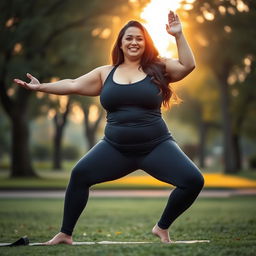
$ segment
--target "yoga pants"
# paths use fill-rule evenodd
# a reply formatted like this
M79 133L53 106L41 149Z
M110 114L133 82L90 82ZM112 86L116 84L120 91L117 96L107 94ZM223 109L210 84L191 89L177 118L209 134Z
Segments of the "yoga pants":
M144 155L128 154L121 153L109 143L105 140L101 140L77 163L72 172L69 184L66 191L64 207L64 214L61 232L71 235L79 217L86 205L88 200L90 186L95 184L113 180L120 178L138 169L142 169L149 174L159 180L175 186L176 188L171 192L166 206L158 223L159 227L166 230L180 214L181 215L195 200L202 189L204 184L204 179L200 171L194 163L188 158L175 141L169 139L160 143L150 152Z

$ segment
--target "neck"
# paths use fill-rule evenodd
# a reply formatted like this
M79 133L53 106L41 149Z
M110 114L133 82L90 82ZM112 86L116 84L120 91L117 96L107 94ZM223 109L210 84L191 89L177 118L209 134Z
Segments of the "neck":
M132 60L130 59L126 59L126 57L124 61L121 65L129 67L139 67L140 65L141 59Z

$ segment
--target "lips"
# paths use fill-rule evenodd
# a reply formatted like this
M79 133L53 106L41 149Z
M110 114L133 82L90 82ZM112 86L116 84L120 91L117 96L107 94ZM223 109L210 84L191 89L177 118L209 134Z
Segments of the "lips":
M129 47L131 48L127 48L132 51L136 51L140 49L136 47Z

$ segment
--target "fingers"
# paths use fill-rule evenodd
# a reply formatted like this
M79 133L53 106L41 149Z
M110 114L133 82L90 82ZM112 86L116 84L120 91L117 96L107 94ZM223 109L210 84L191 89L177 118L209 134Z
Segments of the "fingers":
M168 15L168 20L170 24L172 22L175 21L175 16L174 12L170 10L169 14Z
M26 74L29 79L32 79L34 77L30 74L28 73Z
M166 30L169 34L169 30L170 28L168 24L166 24Z
M19 85L25 88L28 88L28 84L25 82L19 79L14 79L13 81Z
M180 21L178 15L174 13L174 12L170 10L168 16L168 22L171 23L176 21Z
M26 88L27 89L31 89L29 85L28 86L28 82L27 84L26 82L19 79L13 79L14 82L20 86ZM26 75L31 81L33 78L33 76L29 73L27 73Z
M18 84L20 85L24 85L25 83L25 82L19 79L14 79L13 81Z

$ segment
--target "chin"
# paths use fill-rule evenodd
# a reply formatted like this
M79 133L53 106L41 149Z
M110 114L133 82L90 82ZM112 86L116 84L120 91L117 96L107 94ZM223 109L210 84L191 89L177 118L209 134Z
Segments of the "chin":
M135 53L133 54L129 54L126 56L130 57L134 57L141 58L143 54L139 53Z

